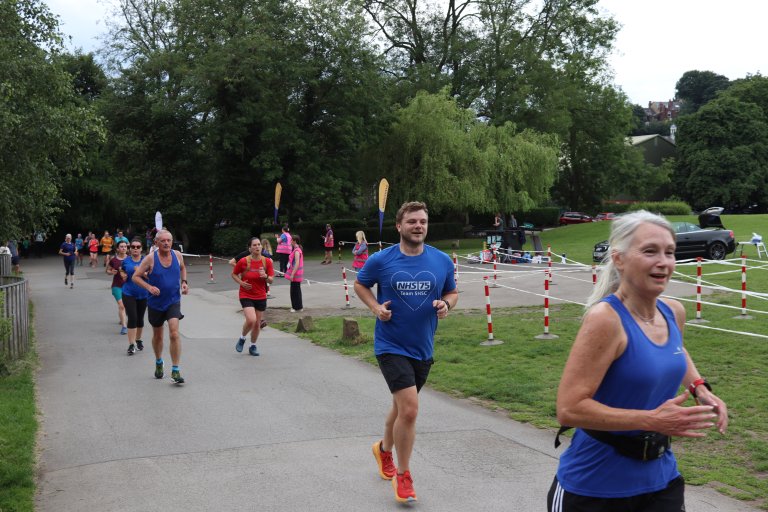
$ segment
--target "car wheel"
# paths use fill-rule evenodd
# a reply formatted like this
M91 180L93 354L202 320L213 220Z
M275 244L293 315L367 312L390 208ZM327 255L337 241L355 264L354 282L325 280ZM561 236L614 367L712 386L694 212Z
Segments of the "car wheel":
M716 260L721 260L725 259L726 255L726 246L721 242L717 241L712 243L711 243L708 249L708 255L709 259Z

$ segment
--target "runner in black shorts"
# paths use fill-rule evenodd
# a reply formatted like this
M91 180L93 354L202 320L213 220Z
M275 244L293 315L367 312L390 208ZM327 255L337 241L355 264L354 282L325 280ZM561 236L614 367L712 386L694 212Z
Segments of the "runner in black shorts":
M374 337L374 349L380 368L392 395L392 404L385 421L383 438L373 443L372 449L381 478L391 480L397 502L411 502L417 500L410 469L410 460L416 436L416 420L419 408L419 392L426 381L433 363L434 336L439 320L445 318L458 300L451 259L444 253L424 243L428 228L428 213L425 204L418 202L410 202L403 205L396 214L396 227L400 235L400 243L377 253L369 258L358 274L354 286L356 294L377 318ZM393 447L397 454L397 467L394 463ZM377 285L377 297L370 289Z
M259 355L256 343L261 329L262 315L266 309L267 297L266 288L267 284L272 282L274 275L272 260L261 255L261 241L255 236L249 243L249 254L237 261L231 274L234 281L240 285L239 297L245 319L240 336L235 347L237 352L242 352L247 336L250 332L250 341L249 354L253 356Z

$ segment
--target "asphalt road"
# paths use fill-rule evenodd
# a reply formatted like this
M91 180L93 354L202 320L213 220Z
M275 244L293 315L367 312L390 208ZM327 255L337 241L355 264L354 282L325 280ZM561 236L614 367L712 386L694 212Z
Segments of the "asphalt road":
M30 281L41 366L36 380L41 418L38 491L35 508L40 512L163 511L398 511L390 484L379 478L369 446L380 437L391 396L377 368L314 345L297 337L267 327L260 340L260 358L234 352L234 343L241 325L234 285L224 264L217 264L211 285L207 262L190 267L191 293L182 300L183 373L188 383L177 387L167 378L156 381L148 332L146 350L134 356L126 356L127 340L118 334L116 308L109 291L109 278L101 271L78 267L75 289L64 288L61 260L54 257L21 262ZM505 415L425 388L422 395L412 467L419 502L413 508L423 511L542 511L560 452L553 449L553 433L511 421ZM340 266L309 262L306 274L311 284L303 286L306 315L317 307L345 307ZM687 487L687 511L694 512L756 510L707 488ZM460 274L461 307L485 308L482 280L468 272ZM570 287L584 291L569 294L574 301L587 294L592 281L588 271L577 281L555 271L553 290L564 295ZM541 302L540 296L499 288L492 292L498 305ZM277 280L269 308L288 308L287 284ZM541 286L541 273L504 279L510 287ZM360 302L351 297L351 308L360 309Z

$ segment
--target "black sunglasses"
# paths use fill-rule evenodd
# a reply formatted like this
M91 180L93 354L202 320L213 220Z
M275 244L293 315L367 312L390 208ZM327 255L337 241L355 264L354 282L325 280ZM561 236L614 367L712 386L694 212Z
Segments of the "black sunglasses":
M143 247L140 245L131 245L130 248L135 249L140 249Z

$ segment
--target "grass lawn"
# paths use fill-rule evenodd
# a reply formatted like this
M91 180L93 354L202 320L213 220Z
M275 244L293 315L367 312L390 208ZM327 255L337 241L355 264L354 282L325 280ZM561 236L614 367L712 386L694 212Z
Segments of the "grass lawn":
M5 367L7 372L0 376L0 511L29 512L34 511L33 500L35 489L34 473L35 463L35 440L37 425L34 392L34 357L30 356L23 360L9 365Z
M705 440L675 439L674 447L681 470L690 485L708 484L733 497L751 502L768 511L768 371L764 368L768 357L768 315L750 311L753 320L737 319L740 310L704 305L703 316L715 330L690 325L686 327L685 342L699 370L712 384L716 392L728 404L731 421L728 432L722 436L713 431ZM560 339L545 341L534 339L541 331L541 308L494 308L494 337L506 341L503 345L488 347L478 345L487 337L485 312L480 310L456 311L441 324L436 336L435 365L430 375L429 386L456 396L478 398L489 406L507 410L510 418L553 430L557 427L555 416L555 396L563 366L580 323L582 308L576 305L556 305L551 308L550 328ZM542 233L542 241L559 253L566 252L569 258L591 264L592 244L607 238L610 223L602 222L552 229ZM315 320L315 332L300 335L318 344L375 364L372 349L374 318L358 319L367 342L354 346L340 341L342 318L319 318ZM735 231L736 240L749 240L753 231L762 234L768 215L746 215L742 216L723 216L723 225ZM735 290L741 290L741 277L738 264L729 266L711 264L704 267L704 280ZM763 292L768 290L768 274L765 269L749 269L748 289ZM709 302L741 307L740 293L717 292L704 298ZM483 240L461 240L459 252L463 254L480 249ZM749 297L748 308L768 312L765 299ZM695 318L695 303L684 301L689 319ZM451 253L451 241L437 241L432 244ZM681 267L679 273L695 276L695 267ZM752 246L744 251L751 258L757 257ZM696 220L692 217L679 216L670 220ZM294 324L276 325L289 331ZM748 336L740 332L754 333L765 337Z

